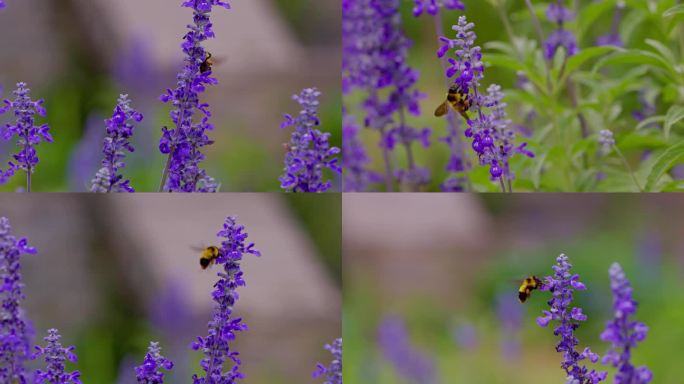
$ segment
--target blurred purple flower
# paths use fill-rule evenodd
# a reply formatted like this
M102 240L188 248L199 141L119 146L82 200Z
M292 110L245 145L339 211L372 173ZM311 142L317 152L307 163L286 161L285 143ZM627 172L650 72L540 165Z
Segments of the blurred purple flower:
M285 115L285 121L281 124L281 128L294 127L285 157L285 164L284 173L279 179L281 183L281 188L289 192L324 192L332 188L332 182L323 180L323 169L327 168L337 173L342 173L336 155L340 153L340 148L330 146L329 141L330 133L324 133L316 128L320 123L317 113L319 106L318 98L321 93L315 88L306 88L298 95L294 95L293 99L299 103L302 109L296 118L288 114Z
M675 165L671 170L670 172L674 180L684 180L684 164L678 164L680 165Z
M170 115L176 128L163 127L159 147L160 151L168 156L160 187L162 191L179 192L217 192L218 184L199 165L206 158L200 149L213 143L206 134L214 127L209 122L210 113L208 103L200 103L199 97L205 90L207 85L214 85L219 82L212 75L211 67L203 65L209 54L202 45L204 41L215 36L210 19L210 14L214 6L230 9L229 3L219 0L189 0L182 2L181 7L193 8L193 24L189 24L181 46L185 56L185 65L177 77L177 85L175 89L167 89L160 101L174 105ZM204 116L196 123L193 118L198 111Z
M104 138L104 131L101 126L102 122L105 119L98 114L91 114L87 119L84 127L81 139L73 150L68 163L68 175L70 190L76 192L84 192L88 191L91 184L92 175L99 169L101 160L102 153L100 149Z
M523 143L516 147L514 143L515 139L515 133L511 125L511 121L507 118L505 109L507 105L503 100L503 94L500 86L493 84L488 87L486 95L481 95L478 90L479 82L483 77L484 67L481 61L482 56L480 46L474 46L476 35L473 30L474 24L468 22L466 16L460 16L457 24L451 28L456 32L456 39L440 37L441 47L436 54L441 58L450 50L454 50L455 57L447 59L451 66L447 68L446 75L449 79L455 76L454 83L462 93L468 93L471 97L471 104L470 109L476 113L476 119L467 119L468 127L465 131L465 135L473 140L471 146L478 157L480 165L489 166L490 174L493 180L500 179L502 190L505 190L504 179L508 180L509 192L512 188L510 183L516 176L510 171L509 160L514 154L519 153L531 157L535 157L533 153L526 148L527 143ZM488 108L490 113L485 113Z
M551 311L543 310L543 316L537 318L538 326L547 327L551 321L557 321L558 325L554 329L554 335L562 337L556 347L557 352L563 352L563 360L560 367L567 373L567 383L580 384L594 384L606 379L607 373L593 370L589 371L586 366L581 365L581 361L587 359L594 363L600 358L587 347L581 353L575 350L579 342L574 333L582 321L586 321L587 317L579 307L570 307L572 303L574 290L585 290L586 286L579 281L579 275L570 273L571 266L566 255L562 254L556 259L557 264L553 266L554 275L545 277L540 290L552 292L552 299L548 302Z
M612 131L606 129L602 129L599 133L598 141L601 146L601 151L605 154L609 153L612 149L615 144L614 137Z
M403 377L408 382L414 384L432 384L436 383L436 373L433 360L422 352L415 349L411 343L403 320L399 317L395 315L387 315L380 324L378 328L378 343L383 352L386 359L392 363L399 376Z
M406 114L420 115L419 100L425 95L413 88L418 79L418 72L407 65L407 56L411 42L403 33L398 0L343 0L343 89L345 93L355 88L362 90L366 94L362 104L365 111L364 125L379 132L385 167L385 179L387 190L391 190L393 177L397 176L405 178L399 182L410 184L423 181L426 172L415 165L411 146L417 140L425 146L429 145L430 129L417 129L408 125L406 121ZM403 144L406 150L408 166L405 172L394 173L389 154L397 144ZM390 91L380 96L380 91L386 89ZM415 189L420 186L413 184L410 188Z
M123 89L129 90L130 94L134 96L140 96L148 94L159 86L160 78L160 72L155 64L151 49L152 42L143 35L136 35L128 43L117 59L114 69L114 77Z
M215 303L213 318L209 323L208 337L199 337L192 345L193 350L202 350L205 356L201 361L201 366L205 373L205 377L199 377L193 374L193 384L232 384L245 376L239 371L241 362L239 358L239 353L230 349L230 344L235 338L235 333L247 330L247 326L243 323L241 318L233 316L234 306L239 298L237 290L240 286L244 286L243 273L240 267L240 262L245 254L260 256L253 243L244 243L249 234L244 232L244 226L237 224L235 217L227 217L222 230L217 233L218 238L225 238L222 242L219 256L216 260L216 266L223 266L223 271L218 272L219 280L215 283L212 298ZM224 365L228 359L233 362L232 368L224 372Z
M121 94L118 100L118 103L110 119L105 120L106 128L106 136L104 140L103 147L104 158L102 161L102 168L98 170L91 187L91 192L99 192L103 193L116 192L136 192L130 185L130 181L123 178L119 171L126 166L123 160L126 152L134 152L134 149L130 142L134 132L134 127L133 123L142 121L143 116L130 106L130 101L127 95Z
M567 56L571 56L577 53L578 49L575 35L571 32L563 28L564 24L574 19L575 14L563 5L563 0L558 0L554 3L549 4L546 12L546 16L548 20L557 24L557 30L550 34L544 45L545 49L544 55L547 60L551 60L554 56L556 51L559 47L565 47Z
M468 322L463 322L454 327L453 332L453 336L456 343L462 348L468 351L474 351L478 346L478 337L477 330L474 325Z
M439 12L440 8L444 8L450 10L464 10L465 7L461 0L414 0L415 4L413 10L413 15L417 17L423 14L423 12L427 12L429 14L434 16Z
M333 359L329 366L326 366L320 363L317 364L317 368L312 375L314 378L324 376L325 380L322 384L342 384L342 338L338 338L331 344L325 345L325 349L331 352Z
M343 184L343 190L346 192L363 192L368 190L370 184L382 182L382 176L365 168L370 161L368 157L361 141L358 137L360 129L354 117L348 114L343 109L343 124L342 128L343 148L343 159L342 157L344 171Z
M511 360L515 359L519 357L520 345L518 338L518 333L522 325L523 308L509 292L499 294L496 300L496 305L497 315L502 331L501 351L504 358Z
M164 384L164 374L161 370L171 370L173 367L173 362L161 355L161 349L157 342L150 342L146 356L145 356L143 364L135 368L137 382L140 384Z
M46 347L35 346L36 352L33 357L34 359L43 356L47 366L47 371L37 370L35 376L34 384L80 384L80 371L65 372L65 361L76 362L78 358L74 352L75 347L72 346L64 348L60 342L61 337L57 329L48 329L48 335L44 339L47 343Z
M9 109L13 110L16 120L14 124L7 123L0 132L0 137L6 141L10 140L13 136L17 136L17 144L21 147L20 151L12 156L15 161L9 161L9 168L3 172L0 169L0 184L6 183L8 178L14 175L17 170L24 170L27 174L27 192L31 192L31 177L39 160L36 154L35 146L41 142L52 142L53 139L49 132L49 126L45 124L38 126L35 125L35 115L46 116L46 111L42 105L44 101L42 99L37 101L32 101L30 97L30 89L26 87L26 83L20 82L14 92L15 100L4 100L5 107L0 107L0 114L5 114Z
M20 260L22 255L37 253L36 249L29 246L26 238L17 239L12 235L9 220L5 217L0 217L0 280L4 282L0 288L0 300L2 300L2 310L0 314L0 363L0 383L27 383L27 374L24 368L25 361L31 357L30 347L32 336L32 329L21 308L21 303L24 299Z
M5 8L6 6L6 5L3 0L0 0L0 9Z
M615 11L613 17L610 33L598 37L596 41L596 45L601 46L609 46L624 47L624 43L621 38L619 32L619 25L621 21L624 11L625 5L624 1L621 0L616 3Z
M632 115L634 119L640 122L653 115L656 113L656 108L655 103L651 102L647 97L647 93L643 90L638 93L638 103L641 107L641 109L632 111ZM658 123L654 122L645 127L658 127Z
M637 302L633 299L631 285L619 263L613 263L609 270L613 300L613 310L614 318L606 323L606 327L601 336L601 340L611 343L611 347L600 361L604 364L609 364L618 369L614 380L614 384L645 384L650 382L653 374L644 366L637 368L631 364L631 351L646 338L648 328L645 324L630 319L630 316L636 314Z

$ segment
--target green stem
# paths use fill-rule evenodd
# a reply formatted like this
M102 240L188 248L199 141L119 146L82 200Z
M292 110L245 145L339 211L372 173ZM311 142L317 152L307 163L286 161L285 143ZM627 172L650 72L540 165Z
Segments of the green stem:
M644 192L644 191L637 179L636 176L632 170L627 160L617 146L618 145L613 145L614 148L616 152L621 159L623 163L628 171L634 183L637 187L640 192Z

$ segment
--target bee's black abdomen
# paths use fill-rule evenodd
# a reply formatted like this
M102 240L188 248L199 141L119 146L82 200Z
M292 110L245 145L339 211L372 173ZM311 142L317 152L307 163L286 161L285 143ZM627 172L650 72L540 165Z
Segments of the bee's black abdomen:
M206 269L208 267L210 263L210 259L206 258L201 258L200 260L200 264L203 269Z
M521 303L523 303L527 300L528 296L527 292L523 291L520 291L518 295L518 298Z

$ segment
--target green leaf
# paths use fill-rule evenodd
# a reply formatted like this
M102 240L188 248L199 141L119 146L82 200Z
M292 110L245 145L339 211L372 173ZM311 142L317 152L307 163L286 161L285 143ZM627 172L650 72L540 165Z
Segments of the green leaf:
M613 0L608 1L594 2L584 7L579 13L577 18L578 40L580 40L584 34L601 15L613 9L615 5L615 1Z
M659 41L652 39L645 39L645 43L657 50L664 59L671 63L677 62L675 56L670 48L669 48Z
M637 131L653 123L661 123L665 121L666 117L662 115L658 115L656 116L652 116L645 119L640 122L635 128L636 132Z
M677 124L680 120L684 119L684 107L675 105L670 107L666 114L665 118L664 129L664 135L666 139L669 139L669 135L673 125Z
M672 65L661 56L653 52L636 49L631 50L623 50L599 60L593 68L593 72L597 71L605 65L614 64L622 64L649 65L649 66L666 70L674 79L677 75Z
M611 46L603 46L601 47L592 47L581 50L579 53L569 58L566 64L565 70L566 76L570 74L579 68L585 63L590 60L597 57L602 56L610 52L613 52L619 49L619 48Z
M650 192L653 190L660 179L677 161L684 159L684 141L683 141L669 148L658 157L648 176L645 191Z
M679 4L665 11L662 16L665 18L670 17L675 15L684 14L684 4Z

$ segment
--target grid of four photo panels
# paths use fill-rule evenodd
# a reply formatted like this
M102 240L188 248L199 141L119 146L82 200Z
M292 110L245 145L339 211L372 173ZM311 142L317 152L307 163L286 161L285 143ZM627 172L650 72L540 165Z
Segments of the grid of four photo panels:
M667 0L0 0L0 341L0 384L461 384L684 384L684 167L684 1Z

